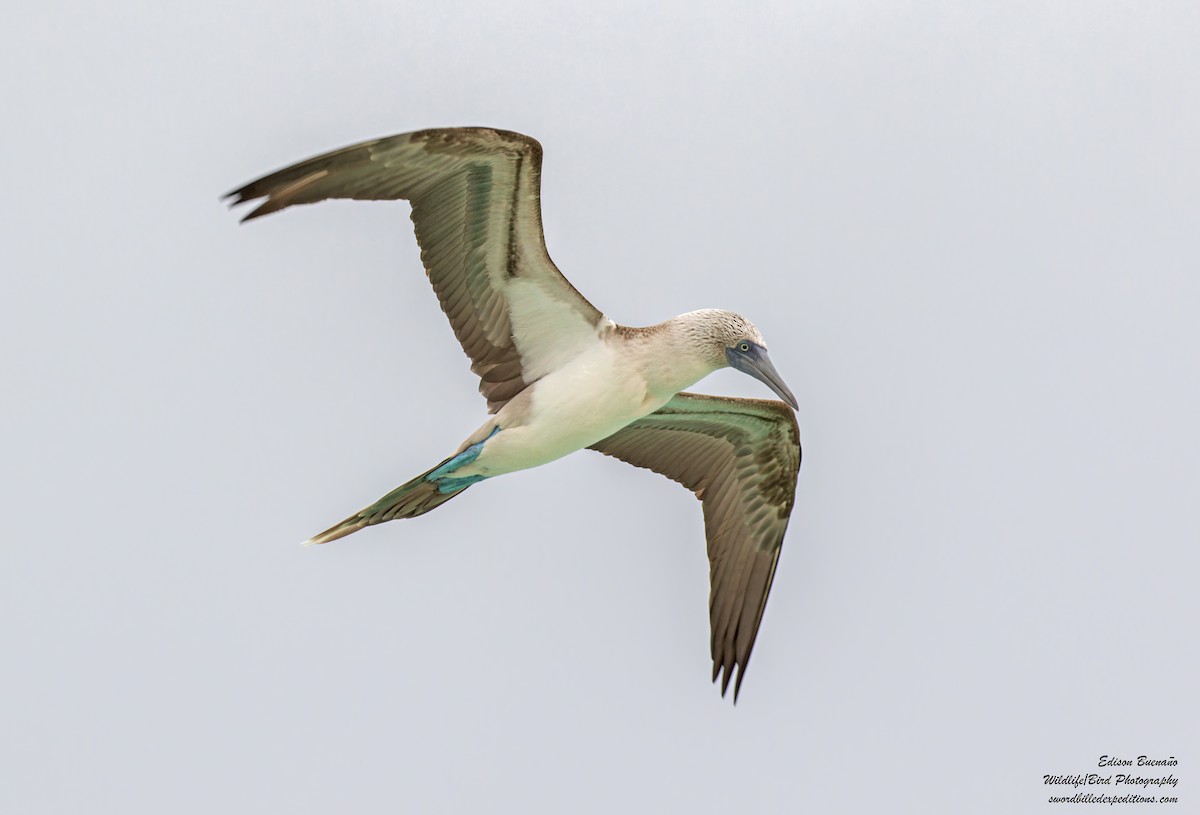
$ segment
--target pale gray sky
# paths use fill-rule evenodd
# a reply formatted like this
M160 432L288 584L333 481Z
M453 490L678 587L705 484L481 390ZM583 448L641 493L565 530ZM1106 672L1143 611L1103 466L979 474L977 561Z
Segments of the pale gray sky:
M7 13L2 46L5 173L0 311L0 469L6 530L0 574L0 811L16 813L408 812L1052 812L1042 774L1092 771L1100 754L1178 756L1181 801L1197 801L1200 531L1200 274L1200 16L1194 3L881 3L668 4L290 3L244 0L186 5L21 2ZM472 124L518 129L543 141L547 245L569 280L616 321L644 325L699 306L737 309L759 325L798 400L805 455L795 512L751 668L736 709L708 683L707 568L699 503L673 482L588 452L483 485L426 518L378 527L313 551L294 545L443 458L485 415L474 379L423 277L405 205L326 203L239 227L217 196L267 170L365 138L433 126ZM750 378L722 371L697 390L768 397Z

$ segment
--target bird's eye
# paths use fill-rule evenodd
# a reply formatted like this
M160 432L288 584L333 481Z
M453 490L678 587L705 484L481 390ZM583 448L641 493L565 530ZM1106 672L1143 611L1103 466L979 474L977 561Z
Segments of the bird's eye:
M750 347L749 343L742 342L738 347L741 352L745 353L750 351Z

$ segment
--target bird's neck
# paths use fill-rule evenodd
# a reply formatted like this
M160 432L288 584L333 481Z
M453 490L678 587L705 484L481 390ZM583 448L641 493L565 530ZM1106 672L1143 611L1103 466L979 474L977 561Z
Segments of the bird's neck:
M666 399L687 388L722 366L723 360L716 360L685 321L676 318L660 324L643 328L621 327L620 334L627 347L630 360L638 369L644 378L649 391Z

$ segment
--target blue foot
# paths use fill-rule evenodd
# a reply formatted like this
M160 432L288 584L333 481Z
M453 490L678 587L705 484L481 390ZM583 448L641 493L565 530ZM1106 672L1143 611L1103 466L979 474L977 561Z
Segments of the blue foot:
M501 430L497 425L485 440L470 446L443 464L432 470L425 476L425 480L431 482L438 482L439 491L444 493L449 492L482 480L484 476L471 476L460 478L445 478L451 473L477 459L486 441ZM456 482L456 486L450 487L443 487L448 482Z
M437 488L439 493L445 494L457 491L480 481L484 480L487 476L479 475L474 475L457 478L455 477L443 477L437 480Z

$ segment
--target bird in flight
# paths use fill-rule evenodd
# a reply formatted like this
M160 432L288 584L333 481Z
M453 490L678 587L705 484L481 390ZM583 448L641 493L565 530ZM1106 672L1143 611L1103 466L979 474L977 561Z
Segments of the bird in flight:
M484 479L545 464L585 447L659 473L692 490L702 502L709 560L712 675L725 695L736 667L735 703L763 615L793 504L801 456L795 398L772 364L761 332L738 313L711 309L689 312L646 328L616 325L582 296L551 262L544 241L540 203L541 146L534 138L484 127L426 130L363 142L277 170L228 194L231 206L264 198L243 220L253 219L296 205L333 199L408 200L424 268L487 399L489 418L460 444L454 454L306 543L325 544L371 525L430 512ZM786 402L721 397L681 392L713 371L729 366L761 380Z

